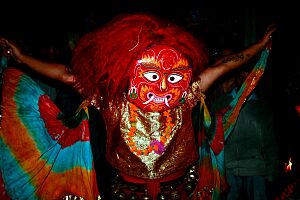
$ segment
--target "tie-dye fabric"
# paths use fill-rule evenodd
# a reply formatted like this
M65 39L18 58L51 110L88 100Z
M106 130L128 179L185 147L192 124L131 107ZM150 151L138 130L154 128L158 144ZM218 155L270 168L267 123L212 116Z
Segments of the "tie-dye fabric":
M68 195L74 195L82 197L85 199L97 199L98 193L96 182L93 160L89 137L88 116L84 109L79 109L75 116L69 119L64 119L63 115L60 111L50 99L38 86L31 78L20 71L12 68L8 68L5 73L2 91L2 116L0 134L0 163L1 171L7 195L12 199L61 199Z
M200 156L199 163L199 173L200 177L196 191L193 195L192 199L218 200L222 191L226 190L227 184L226 184L224 164L224 143L234 128L238 115L243 104L256 86L264 72L269 54L269 50L265 49L262 53L260 58L255 66L242 85L236 96L224 112L220 113L209 113L208 109L203 98L200 103L199 117L197 118L199 125L199 152Z

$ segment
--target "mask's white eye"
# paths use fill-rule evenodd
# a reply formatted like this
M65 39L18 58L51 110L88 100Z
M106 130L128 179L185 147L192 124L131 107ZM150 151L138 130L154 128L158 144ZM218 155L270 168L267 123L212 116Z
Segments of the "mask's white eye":
M181 79L182 81L183 76L182 76L178 74L172 74L168 76L168 82L172 83L176 83L180 81Z
M158 80L159 78L159 74L156 72L146 72L143 74L146 79L153 82Z

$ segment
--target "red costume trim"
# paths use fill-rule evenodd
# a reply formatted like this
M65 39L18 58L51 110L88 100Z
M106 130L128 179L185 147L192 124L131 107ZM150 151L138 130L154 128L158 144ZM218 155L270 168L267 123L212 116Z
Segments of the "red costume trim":
M175 180L183 176L185 172L183 171L178 171L178 172L171 174L163 178L157 179L143 179L132 176L127 175L121 172L119 172L119 174L122 178L124 181L137 184L147 184L148 193L155 199L160 191L160 183L165 182L167 182Z

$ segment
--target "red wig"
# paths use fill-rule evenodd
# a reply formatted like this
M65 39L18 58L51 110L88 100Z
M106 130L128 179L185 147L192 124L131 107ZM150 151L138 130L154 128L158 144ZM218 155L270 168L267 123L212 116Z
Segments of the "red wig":
M96 94L103 96L111 100L118 100L126 93L129 85L129 79L133 69L133 64L139 57L144 50L155 45L167 45L176 49L184 55L189 61L193 69L193 76L197 76L207 63L208 59L208 54L203 43L193 35L182 28L174 24L147 14L140 13L136 14L121 15L116 17L111 21L97 30L86 35L78 41L78 44L74 51L72 62L73 72L83 87L83 95L90 97Z

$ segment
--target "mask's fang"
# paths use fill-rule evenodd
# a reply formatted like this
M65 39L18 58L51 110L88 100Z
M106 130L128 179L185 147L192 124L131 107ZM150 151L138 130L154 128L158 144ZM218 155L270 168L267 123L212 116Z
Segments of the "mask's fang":
M154 96L155 95L151 96L149 100L143 103L143 104L147 104L151 102L152 100L153 102Z
M164 101L167 107L169 107L168 100L167 98L164 98Z

